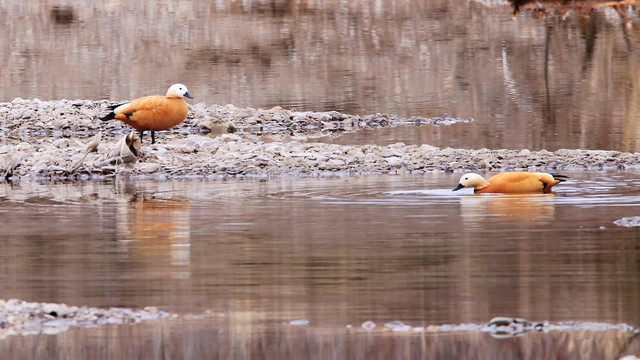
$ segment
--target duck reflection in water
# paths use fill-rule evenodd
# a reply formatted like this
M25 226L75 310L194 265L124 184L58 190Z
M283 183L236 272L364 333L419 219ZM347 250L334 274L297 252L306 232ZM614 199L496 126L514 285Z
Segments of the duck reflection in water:
M189 277L188 266L191 258L190 249L190 205L188 201L172 200L144 199L122 204L118 207L117 238L138 254L142 260L151 264L157 264L159 260L166 265L166 269L171 269L171 276L177 278Z
M528 224L534 221L552 221L555 217L555 211L553 198L554 194L490 194L492 195L472 196L464 196L460 197L461 213L464 222L478 223L493 222L523 222Z

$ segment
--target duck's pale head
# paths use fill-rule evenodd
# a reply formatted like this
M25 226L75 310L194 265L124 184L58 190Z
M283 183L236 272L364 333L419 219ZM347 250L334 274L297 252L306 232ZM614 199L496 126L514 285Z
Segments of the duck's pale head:
M193 99L193 98L189 93L186 86L182 84L173 84L168 90L166 94L166 97L170 98L171 97L186 98Z
M477 174L473 173L467 173L462 176L460 180L458 185L452 191L456 191L466 187L471 187L475 189L482 189L488 185L487 181L481 176Z

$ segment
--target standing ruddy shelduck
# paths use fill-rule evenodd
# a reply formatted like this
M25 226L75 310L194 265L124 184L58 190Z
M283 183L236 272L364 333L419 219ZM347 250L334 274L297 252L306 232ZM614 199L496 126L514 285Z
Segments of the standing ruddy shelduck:
M182 122L186 118L188 111L188 106L184 98L194 98L189 94L186 86L182 84L173 84L168 90L165 96L150 96L139 98L127 103L111 106L108 108L113 111L106 116L100 119L104 121L115 119L119 120L129 125L139 131L141 139L144 131L151 131L152 144L155 143L155 131L166 130Z
M462 176L459 183L453 190L453 192L465 187L473 187L475 193L550 193L552 187L560 182L566 181L567 176L563 175L548 173L510 172L504 172L493 176L487 180L475 173L468 173Z

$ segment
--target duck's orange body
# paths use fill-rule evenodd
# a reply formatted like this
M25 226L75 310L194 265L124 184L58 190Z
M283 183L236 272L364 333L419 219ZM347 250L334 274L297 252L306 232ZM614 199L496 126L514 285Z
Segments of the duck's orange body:
M122 121L139 131L144 131L151 130L155 131L166 130L181 123L186 117L188 112L188 106L185 100L181 98L167 98L163 96L149 96L140 98L114 109L115 115L115 119Z
M547 173L511 172L505 172L493 176L486 181L481 175L471 173L463 175L458 186L452 190L456 191L464 187L473 187L475 193L549 193L554 185L566 180L567 176L555 174Z
M169 89L166 96L149 96L136 99L128 103L117 105L112 107L113 112L101 119L104 120L117 119L132 127L140 132L141 136L144 131L151 131L152 139L152 143L155 143L154 131L166 130L181 123L186 117L188 113L188 106L184 98L192 98L183 84L174 84Z

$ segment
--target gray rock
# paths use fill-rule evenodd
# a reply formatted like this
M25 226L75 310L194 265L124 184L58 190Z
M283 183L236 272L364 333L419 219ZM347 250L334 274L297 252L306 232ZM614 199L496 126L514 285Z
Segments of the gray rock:
M388 165L392 167L400 167L404 165L404 161L399 157L393 156L385 159Z

